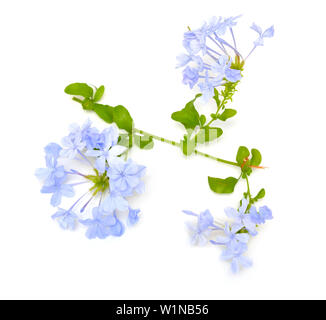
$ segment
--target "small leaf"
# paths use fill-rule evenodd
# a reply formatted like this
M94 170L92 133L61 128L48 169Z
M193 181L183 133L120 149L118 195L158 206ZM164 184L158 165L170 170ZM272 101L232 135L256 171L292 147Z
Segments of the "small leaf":
M89 86L85 83L74 83L67 86L64 91L68 94L73 95L81 96L85 98L92 98L93 96L93 88Z
M225 121L230 118L236 115L237 111L233 109L225 109L223 113L220 115L218 115L218 119L222 121Z
M111 124L113 121L113 110L114 108L110 106L106 105L96 104L94 104L94 110L98 116L106 122Z
M150 136L146 135L142 136L138 135L134 135L134 141L137 146L141 149L143 149L147 150L152 149L154 145L153 138Z
M245 159L249 157L250 153L248 149L244 146L240 146L237 153L236 160L238 164L242 165Z
M194 151L196 147L196 140L194 139L189 139L189 138L186 134L181 142L181 147L183 154L187 156L191 155Z
M132 132L133 125L133 121L128 111L124 106L120 105L119 105L113 108L113 122L115 122L120 129L123 129L130 133Z
M208 177L208 182L211 190L216 193L223 194L228 194L233 192L236 185L238 181L239 180L233 177L229 177L225 179L216 178L210 177Z
M193 100L187 103L185 107L181 110L173 113L171 116L172 119L183 124L186 129L195 129L196 126L200 126L200 118L198 113L194 105L195 100L201 95L199 93Z
M212 141L218 138L223 134L223 130L222 129L217 127L213 127L205 126L204 128L200 129L200 130L197 135L197 142L199 143L203 143Z
M206 116L205 115L201 115L199 119L200 121L200 125L202 128L205 124L206 122Z
M254 201L257 201L264 198L265 196L265 190L263 187L254 198Z
M255 166L259 166L262 160L262 157L260 151L257 149L252 149L251 152L252 158L251 156L250 165Z
M221 103L220 99L219 98L219 93L217 89L215 87L214 90L214 94L213 98L215 101L217 105L217 107L219 107Z
M99 87L96 91L94 97L94 102L96 102L100 101L103 96L105 89L105 88L103 85Z

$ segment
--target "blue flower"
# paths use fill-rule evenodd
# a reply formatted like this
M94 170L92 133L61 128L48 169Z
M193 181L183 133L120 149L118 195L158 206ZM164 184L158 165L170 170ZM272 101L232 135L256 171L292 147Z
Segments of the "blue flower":
M237 273L240 269L241 266L246 267L250 267L252 264L251 260L246 257L242 256L247 250L247 245L243 243L239 242L235 244L228 246L222 253L221 258L226 261L231 260L231 269L233 273Z
M80 220L80 223L88 227L86 233L86 237L90 239L98 238L100 239L104 239L110 235L117 236L121 236L124 232L124 227L122 223L117 219L116 215L107 215L98 207L94 207L92 211L93 219Z
M218 59L211 67L212 72L220 74L222 78L226 78L227 80L231 82L235 82L241 80L242 76L241 75L240 70L231 69L231 60L228 56L224 55L218 58Z
M183 70L183 83L187 85L189 85L190 88L193 88L196 83L198 82L199 76L198 70L193 68L187 67Z
M202 93L202 95L200 99L203 103L207 103L214 95L214 88L218 86L223 84L223 77L220 76L220 77L213 78L209 77L207 70L205 74L204 82L199 83L198 85Z
M104 238L110 235L115 236L121 236L124 232L126 226L119 220L117 215L119 211L129 211L127 221L128 225L134 225L139 219L138 215L141 210L130 208L128 202L125 197L144 192L144 184L141 179L145 172L145 167L135 163L130 159L125 161L119 156L126 148L118 145L119 133L115 126L110 126L101 132L91 126L91 121L87 121L81 126L72 123L68 136L63 139L64 149L56 143L50 143L45 148L46 158L46 168L37 169L35 174L45 182L40 192L52 194L51 205L56 207L60 205L63 196L68 197L74 197L73 187L80 184L89 183L94 185L85 193L67 210L59 208L52 218L56 220L63 229L74 229L78 221L89 227L86 233L88 238ZM73 168L66 169L62 166L58 166L59 157L63 156L73 159L78 154L90 165L93 173L88 175ZM83 213L89 205L99 194L99 204L93 211L93 219L79 220L77 212L73 208L80 204L78 212ZM72 175L84 180L69 184L65 181ZM87 156L96 156L96 166L100 169L94 171L94 165ZM81 202L83 198L91 193L91 197L86 201ZM109 168L109 172L104 172Z
M79 132L73 131L67 136L62 139L62 144L65 148L60 152L60 156L71 159L75 158L78 152L79 152L85 148L86 144L82 139L81 133Z
M44 149L47 157L52 157L56 160L57 160L60 154L60 152L62 149L62 147L56 143L49 143Z
M35 175L41 180L44 182L44 186L50 186L55 184L55 180L57 179L64 178L65 176L65 171L63 166L57 166L57 160L51 155L47 154L46 157L46 168L40 168L35 171Z
M101 149L97 150L93 149L87 151L85 156L96 157L95 166L97 170L102 173L106 171L106 162L110 163L110 162L114 160L126 150L126 148L117 144L118 139L119 135L117 129L113 126L111 126L103 132L104 138L104 144Z
M264 38L270 38L274 36L274 26L271 26L271 27L267 29L263 32L261 27L260 27L254 23L253 23L251 27L251 29L252 29L258 33L259 37L256 41L255 39L254 45L255 47L259 46L263 46L264 44Z
M117 210L120 211L124 211L128 210L128 202L119 192L115 191L110 191L110 192L105 198L103 201L102 206L101 206L105 212L113 214L112 213Z
M256 224L253 222L250 214L246 213L249 203L247 199L242 199L242 203L239 209L237 210L233 208L226 208L225 211L226 215L230 218L234 219L235 221L235 228L239 228L239 230L243 227L245 227L249 233L253 236L257 235Z
M263 224L267 221L265 220L271 220L273 219L272 212L267 206L264 206L259 208L259 213L256 208L257 207L252 206L250 209L250 213L251 219L255 224Z
M184 35L183 45L190 55L196 55L203 47L205 39L199 29L196 32L190 31L185 32Z
M124 161L121 159L117 159L112 161L107 171L107 174L110 179L110 190L118 192L124 196L131 196L135 191L139 192L143 190L143 181L140 179L144 176L146 168L143 166L138 165L130 159Z
M132 225L136 224L139 220L139 217L140 209L133 209L129 207L129 211L128 218L127 223L128 221L128 225Z
M76 226L76 222L78 218L78 217L75 213L70 210L66 210L59 208L59 209L56 213L52 215L52 219L56 219L58 222L61 228L67 230L67 229L74 230Z
M237 22L236 20L242 16L243 15L239 15L235 17L230 17L225 19L224 22L225 26L231 28L235 26L236 26Z
M214 17L207 23L205 22L200 28L190 30L184 33L183 46L187 50L187 54L182 54L177 57L177 67L186 67L183 71L183 83L192 89L197 84L202 93L201 102L206 103L214 96L214 88L218 88L224 84L223 79L232 82L237 82L242 78L240 70L231 69L232 56L233 54L244 62L245 60L237 48L235 36L232 27L236 26L239 16L225 18L219 17ZM255 41L255 46L248 56L251 54L258 45L263 45L263 39L274 35L274 27L271 27L263 32L261 28L253 24L252 28L259 33L259 39ZM232 38L232 44L222 38L229 29ZM219 74L217 76L208 73L208 71ZM204 78L203 82L198 82L199 78Z
M101 142L102 137L97 128L91 126L91 121L88 119L82 126L79 130L79 127L76 129L81 131L80 132L82 139L85 143L86 144L86 148L89 149L100 148Z
M216 241L212 241L212 239L210 242L216 245L220 245L231 246L235 245L240 242L246 244L249 240L249 235L245 233L237 233L240 229L239 230L238 226L234 227L230 227L228 223L225 224L224 233L226 235L217 237Z
M192 211L184 210L183 212L188 215L199 217L198 218L196 227L190 224L186 224L192 233L191 242L192 244L196 244L203 245L207 243L212 230L214 230L221 229L214 224L214 219L209 210L207 210L199 214L193 213Z
M176 67L178 68L182 67L186 65L192 60L190 55L184 54L180 54L182 55L177 56L177 63Z
M56 178L54 184L50 186L43 186L41 190L41 193L51 193L53 194L51 198L51 205L55 207L59 205L60 205L62 196L69 197L73 197L74 195L74 191L72 186L68 184L63 184L64 178L59 178L61 179Z

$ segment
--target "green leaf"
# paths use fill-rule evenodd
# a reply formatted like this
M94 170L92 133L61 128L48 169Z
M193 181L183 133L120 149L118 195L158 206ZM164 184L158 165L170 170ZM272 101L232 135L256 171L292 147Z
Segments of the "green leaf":
M218 119L224 121L225 121L230 118L236 115L237 111L233 109L225 109L223 113L220 115L218 115Z
M195 100L200 96L202 95L198 94L193 100L187 103L185 107L181 110L173 113L171 116L172 119L183 124L186 129L195 129L196 126L200 126L200 118L198 113L194 105Z
M249 157L250 153L248 149L244 146L240 146L237 153L236 160L238 164L242 165L244 160L245 159Z
M183 154L187 156L191 155L194 151L196 147L196 140L194 139L190 139L189 136L185 135L183 140L181 142L181 147Z
M105 88L103 85L99 87L96 91L94 97L94 102L96 102L100 101L103 96L105 89Z
M217 107L219 107L221 103L220 99L219 98L219 93L217 89L215 87L214 90L214 94L213 98L215 101L217 105Z
M208 177L208 182L211 190L216 193L223 194L228 194L233 192L236 185L238 181L239 180L233 177L229 177L225 179L216 178L210 177Z
M222 129L217 127L213 127L205 126L204 128L200 129L200 130L197 135L197 139L196 137L198 143L203 143L212 141L218 138L223 134L223 130Z
M260 151L256 149L252 149L251 152L252 158L251 156L250 165L255 166L259 166L262 160L262 157Z
M67 86L64 91L68 94L70 95L74 95L81 96L85 98L92 98L93 96L93 88L89 86L85 83L74 83Z
M206 116L205 115L201 115L199 119L200 121L200 125L202 128L205 124L206 122Z
M134 135L134 141L137 146L141 149L143 149L147 150L152 149L154 145L153 138L151 136L147 135L142 136L138 135Z
M110 106L106 105L96 104L94 104L94 110L98 116L106 122L111 124L113 121L113 112L114 108Z
M133 125L133 121L127 109L121 105L119 105L113 108L113 122L115 122L120 129L123 129L130 133L132 132Z
M259 199L263 199L265 196L265 190L263 187L254 198L254 201L258 201Z

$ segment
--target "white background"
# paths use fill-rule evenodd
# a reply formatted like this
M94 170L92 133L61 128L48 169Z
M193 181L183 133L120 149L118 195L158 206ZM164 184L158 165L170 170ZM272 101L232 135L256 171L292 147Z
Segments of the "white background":
M0 298L183 299L326 298L325 253L326 214L325 209L325 36L324 1L217 1L80 1L12 1L1 1L0 11L1 48L0 52L1 122ZM239 114L223 126L224 134L220 142L204 149L214 155L233 160L239 145L259 148L268 169L254 173L250 178L254 193L264 186L268 194L263 202L272 208L275 219L262 228L260 234L250 242L249 254L255 265L235 276L229 271L229 265L219 259L220 249L212 246L197 248L190 245L184 222L190 219L181 213L184 208L199 212L207 208L217 217L224 218L224 206L235 206L246 188L243 182L231 196L219 196L210 191L207 184L207 175L223 177L239 174L235 169L198 156L185 159L178 149L157 142L153 151L132 151L133 159L147 166L146 193L132 199L133 206L142 208L142 221L133 228L129 228L123 237L89 241L84 235L84 228L73 232L62 231L50 217L54 212L47 195L39 194L40 184L34 175L35 168L43 166L43 147L50 141L59 141L67 132L68 125L73 122L83 123L89 116L97 127L105 128L105 124L92 114L87 114L62 91L70 82L86 82L107 87L104 102L112 105L123 104L131 111L137 127L176 140L182 136L182 128L169 118L171 113L181 108L195 93L181 83L181 71L175 69L175 56L182 52L182 36L188 25L195 28L213 15L230 16L244 14L235 32L242 52L248 53L256 34L248 28L253 21L265 27L275 24L275 38L266 40L265 47L259 48L246 64L244 76L233 104ZM209 107L200 106L202 112L210 112Z

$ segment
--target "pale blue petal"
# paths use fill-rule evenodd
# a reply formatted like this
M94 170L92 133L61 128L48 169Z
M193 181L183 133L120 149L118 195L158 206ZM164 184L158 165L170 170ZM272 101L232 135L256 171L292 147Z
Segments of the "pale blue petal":
M263 37L267 37L269 38L274 36L274 26L269 27L271 28L266 29L262 35Z
M247 268L252 266L252 262L249 258L242 256L241 256L237 259L239 259L239 262L242 266Z
M250 28L254 30L255 31L260 35L262 34L262 28L257 25L256 25L254 22Z

